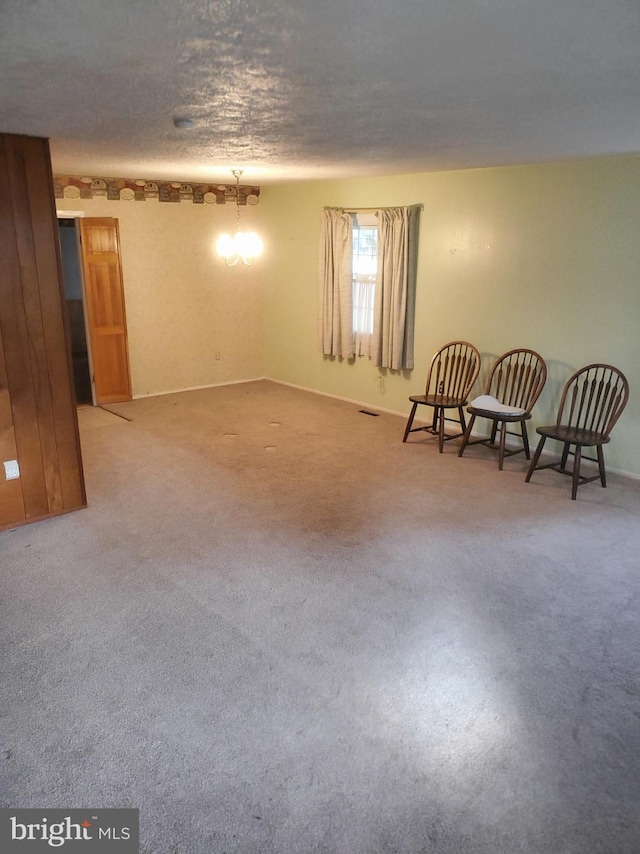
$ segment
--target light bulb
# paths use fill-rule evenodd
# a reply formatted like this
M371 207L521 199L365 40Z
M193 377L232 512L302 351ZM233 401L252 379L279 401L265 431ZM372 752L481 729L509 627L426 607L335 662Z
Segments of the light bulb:
M240 256L251 260L261 254L263 247L262 241L255 232L245 232L239 231L236 235L236 245Z
M234 239L230 234L223 234L218 239L216 245L216 250L223 258L227 259L234 255L236 251Z

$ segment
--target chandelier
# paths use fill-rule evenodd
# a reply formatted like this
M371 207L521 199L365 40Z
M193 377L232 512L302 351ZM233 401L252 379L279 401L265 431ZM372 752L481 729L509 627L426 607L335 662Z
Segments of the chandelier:
M256 258L263 250L263 242L255 232L240 231L239 181L243 170L231 170L236 180L236 203L237 223L235 235L224 234L219 237L216 244L216 249L219 255L224 259L226 266L234 266L240 261L247 266L251 266Z

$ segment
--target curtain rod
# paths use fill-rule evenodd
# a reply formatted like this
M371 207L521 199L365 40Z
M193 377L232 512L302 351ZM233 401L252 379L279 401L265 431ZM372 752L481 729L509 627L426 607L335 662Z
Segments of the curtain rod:
M360 207L354 207L350 208L339 206L340 207L332 206L325 206L323 210L331 210L340 209L347 213L353 213L383 210L391 210L400 207L417 207L424 211L424 203L404 206L402 205L390 206Z

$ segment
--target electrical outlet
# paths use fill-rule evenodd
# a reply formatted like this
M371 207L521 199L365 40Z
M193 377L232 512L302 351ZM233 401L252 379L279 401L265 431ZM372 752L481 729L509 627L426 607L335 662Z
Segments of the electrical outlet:
M215 354L215 360L220 360L221 358L221 353L220 351L216 351Z
M5 479L8 480L16 479L20 477L19 465L17 460L11 460L9 461L4 461L5 475Z

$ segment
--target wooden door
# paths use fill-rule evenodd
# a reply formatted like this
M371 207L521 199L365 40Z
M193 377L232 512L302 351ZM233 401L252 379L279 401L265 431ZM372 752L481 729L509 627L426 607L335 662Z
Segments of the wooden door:
M79 218L80 234L86 305L87 327L96 404L131 400L131 390L125 308L120 252L120 243L117 219L106 218Z

